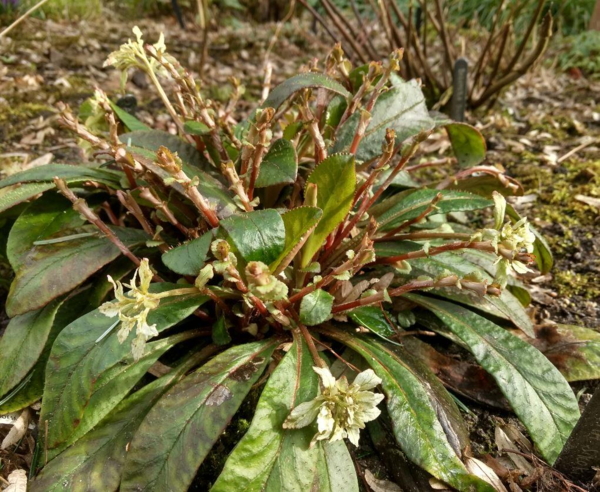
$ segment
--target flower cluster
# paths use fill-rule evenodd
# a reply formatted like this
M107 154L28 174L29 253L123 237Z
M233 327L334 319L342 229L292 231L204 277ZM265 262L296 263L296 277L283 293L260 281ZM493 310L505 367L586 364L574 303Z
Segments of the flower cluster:
M133 31L136 37L136 41L130 40L124 44L116 51L110 53L103 66L113 66L122 72L122 77L121 81L123 87L127 79L127 70L130 68L138 68L144 71L150 70L151 72L163 75L168 75L163 66L156 60L147 56L145 50L143 36L141 31L138 26L134 26ZM159 53L165 53L166 49L163 32L161 33L158 42L151 46Z
M123 343L129 335L132 329L136 326L136 336L132 342L132 353L135 360L139 360L143 355L146 341L159 334L155 325L148 325L147 318L150 311L158 307L160 300L159 295L150 293L149 288L153 275L149 265L148 259L144 258L141 262L140 266L135 272L130 284L124 284L119 281L114 281L110 275L108 279L114 287L115 300L102 304L98 310L108 318L118 316L121 326L117 334L119 342ZM123 284L130 289L125 295ZM137 283L138 273L140 280L139 287Z
M306 427L317 419L318 432L311 442L311 446L320 440L337 441L347 437L354 445L358 447L360 430L365 427L365 423L375 419L382 413L376 406L383 400L384 395L370 391L382 382L371 369L359 373L350 385L345 376L337 380L333 376L328 368L313 367L315 371L320 376L323 388L321 394L311 401L303 403L293 409L282 426L287 429L294 429Z
M514 258L509 258L501 255L497 261L497 269L495 279L501 288L506 287L509 276L513 271L520 274L530 271L526 264L516 259L517 254L522 252L533 253L534 249L535 236L531 230L527 218L522 218L514 224L508 222L504 223L506 208L506 199L500 194L494 191L493 196L495 206L494 211L495 229L485 229L480 233L480 237L485 240L490 240L494 246L497 252L500 250L511 253Z

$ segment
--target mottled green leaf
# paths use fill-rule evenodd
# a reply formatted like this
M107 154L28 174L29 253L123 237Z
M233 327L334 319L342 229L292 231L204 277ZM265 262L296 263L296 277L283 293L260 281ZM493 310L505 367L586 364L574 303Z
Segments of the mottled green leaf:
M95 491L110 492L118 490L122 468L127 451L127 446L140 423L149 410L164 393L169 386L172 376L167 375L136 392L125 400L94 429L47 464L36 478L28 487L31 492L60 492L67 490L74 492L84 492Z
M221 225L227 232L243 258L247 261L261 261L268 264L276 260L283 250L285 243L285 228L283 220L277 211L273 209L267 209L231 216L221 221Z
M301 244L305 237L317 223L321 217L323 213L321 209L314 207L297 207L282 214L282 219L284 223L285 231L285 243L284 248L277 259L270 265L272 272L290 254L297 251L298 244Z
M212 336L213 342L217 345L224 345L229 344L232 340L227 328L224 316L219 316L213 325L212 332Z
M268 364L278 340L269 340L236 346L217 356L169 390L150 411L133 438L123 472L121 491L158 490L187 490L198 468L240 405L250 389Z
M152 129L146 125L134 116L123 109L113 102L109 101L110 106L122 123L126 126L129 131L148 131Z
M197 276L205 263L210 245L213 239L213 233L210 231L200 237L187 242L168 251L162 255L162 261L170 270L181 275Z
M102 337L116 322L95 310L73 322L60 333L52 348L45 384L41 418L48 421L47 447L50 455L54 455L86 433L114 408L129 391L159 355L170 347L170 343L163 347L163 341L153 342L154 349L147 347L147 355L137 363L131 364L131 342L135 335L133 331L123 345L119 343L116 334L118 326L114 327L112 332ZM148 315L148 324L156 324L156 329L160 332L188 317L197 307L207 300L206 296L195 295L174 297L161 300L160 306ZM175 284L161 283L151 285L151 291L156 292L178 288Z
M269 378L258 403L250 428L230 455L221 474L210 492L227 492L231 490L260 491L266 490L266 485L274 471L278 471L290 487L300 487L302 483L300 476L303 470L298 470L294 463L303 464L307 469L306 475L310 476L310 468L315 468L315 453L310 450L307 445L312 436L305 429L285 431L282 425L292 409L299 404L315 397L318 391L318 377L312 368L314 364L305 345L295 342ZM299 443L295 435L300 435L306 439L305 447L294 445ZM282 461L282 456L295 456L296 460Z
M276 140L263 158L260 168L260 172L256 182L256 188L262 188L280 184L292 183L295 182L298 168L295 148L293 144L285 139Z
M127 452L127 446L144 417L163 394L189 370L192 357L166 375L142 388L124 400L94 429L46 465L34 481L29 484L31 492L58 492L66 489L72 492L81 492L93 490L110 492L118 490L122 468Z
M399 200L389 199L394 204L384 212L376 216L382 231L394 228L405 221L416 218L428 208L438 193L442 193L442 198L436 205L436 214L482 209L493 205L492 201L474 194L465 192L446 190L422 189L408 194L403 194Z
M19 183L46 182L47 185L52 185L46 189L54 188L53 178L57 176L63 179L69 183L88 181L95 181L107 184L118 185L121 177L123 173L95 167L91 167L78 165L56 164L49 164L42 166L36 167L10 175L10 176L0 181L0 188L4 188Z
M206 168L209 164L205 157L191 144L179 137L160 130L150 130L146 131L135 131L120 135L119 139L128 146L139 147L155 153L161 146L168 148L172 153L176 153L183 163L201 169Z
M320 453L318 464L318 483L316 480L312 490L318 490L324 492L359 492L359 487L353 460L344 441L337 441L333 442L324 442L318 446Z
M520 301L508 290L503 290L499 297L488 295L481 297L475 293L451 288L434 290L435 293L456 301L476 308L488 313L511 321L526 334L531 337L535 336L532 322ZM459 254L448 252L428 258L409 260L414 270L410 272L410 276L415 277L424 274L436 277L444 274L453 273L461 277L476 272L491 285L493 278L480 268Z
M363 326L382 338L387 339L394 336L396 332L390 325L381 308L376 306L364 306L352 310L347 313L351 320L358 324L359 326Z
M307 326L314 326L324 322L330 317L334 299L332 295L321 289L317 289L303 297L300 306L300 321Z
M83 314L90 311L87 292L84 291L63 302L55 315L51 328L46 337L45 345L34 366L18 385L2 398L0 398L0 415L19 410L28 406L41 399L44 383L46 367L52 346L59 333L69 324Z
M210 131L209 127L202 123L197 121L186 121L184 124L184 130L188 133L193 135L202 136L208 134Z
M296 75L288 79L273 89L261 107L266 108L270 107L276 109L287 99L296 92L308 88L323 88L345 97L351 97L351 94L339 83L320 73L311 72Z
M215 207L219 217L226 217L238 209L231 195L220 180L220 175L215 172L206 158L193 146L179 137L157 130L142 132L133 132L121 135L120 140L125 143L134 155L139 155L146 160L143 165L162 178L169 177L168 173L155 164L155 153L162 145L172 152L176 152L183 163L183 170L189 178L199 177L198 189L211 205ZM180 183L172 183L172 187L184 196L188 196Z
M7 243L7 257L15 272L20 267L24 259L34 245L35 240L45 239L62 230L80 226L85 222L78 212L73 209L70 201L56 193L46 193L28 206L17 219L11 228Z
M551 465L557 457L579 417L579 409L572 390L561 374L540 351L485 318L455 304L436 299L413 294L406 294L410 300L432 312L473 354L478 363L493 376L501 390L511 404L515 412L526 427L541 453ZM428 323L429 327L443 334L445 330L440 331L437 323Z
M115 259L122 253L107 237L98 234L66 242L34 246L23 260L23 264L18 270L11 286L6 305L6 312L12 317L41 307L57 297L71 290L83 282L103 266ZM114 227L113 230L125 245L131 248L144 243L148 237L142 230ZM97 232L93 226L85 226L74 231L78 232Z
M501 175L503 179L501 182L498 175L482 174L478 176L471 176L465 179L458 180L450 184L446 189L450 189L471 192L487 198L492 198L494 190L506 197L511 196L523 196L523 188L518 182L503 175ZM516 189L512 186L517 185Z
M18 185L14 185L0 189L0 213L14 206L24 202L34 197L39 194L51 189L55 187L54 183L42 182L40 183L34 182Z
M485 160L487 150L485 140L481 133L475 128L467 124L454 122L445 126L447 132L451 143L454 154L457 159L460 166L466 168L476 166Z
M0 396L4 396L26 376L38 360L45 346L57 312L64 299L57 299L41 309L22 314L11 319L0 341L0 392Z
M303 269L310 264L314 255L322 246L327 237L342 221L351 209L353 200L356 183L354 157L350 154L335 154L322 161L310 175L307 180L307 184L315 184L317 188L317 207L324 211L322 217L303 248L301 265Z
M558 352L558 358L560 363L559 368L562 373L569 382L600 379L600 332L582 327L571 325L566 325L558 324L557 329L558 333L564 337L553 352ZM564 357L559 348L561 344L566 344L565 348Z
M328 330L323 332L346 345L360 354L382 380L382 384L396 439L407 458L433 475L461 491L480 491L493 492L493 488L473 475L469 474L452 445L449 441L427 389L427 385L397 353L374 340L339 330Z
M417 81L413 80L408 82L401 82L400 86L392 88L380 95L371 113L372 119L366 130L356 153L356 160L366 161L374 158L382 154L382 145L385 141L385 136L387 129L393 129L396 133L396 141L400 143L418 134L423 131L433 129L435 124L428 111L423 93ZM356 133L360 118L359 112L355 112L339 129L333 149L334 152L348 151Z

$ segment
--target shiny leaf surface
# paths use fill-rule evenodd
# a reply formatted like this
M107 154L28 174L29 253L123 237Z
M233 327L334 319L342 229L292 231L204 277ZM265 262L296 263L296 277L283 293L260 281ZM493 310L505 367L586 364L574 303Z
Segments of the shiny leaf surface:
M93 232L93 235L65 242L35 246L26 256L12 283L6 304L6 312L12 317L41 307L57 297L75 288L106 264L117 258L122 252L106 237L99 234L93 226L85 226L75 232ZM112 229L125 245L131 248L145 243L147 236L142 230L116 227Z
M236 346L217 356L170 389L149 412L134 437L126 461L120 491L159 490L185 491L194 477L197 469L236 411L253 384L263 372L278 341L272 340Z
M182 275L197 276L200 270L204 265L213 237L213 233L209 231L200 237L187 242L168 251L162 255L162 263L174 272Z
M131 342L135 335L133 331L124 343L120 344L114 331L98 340L115 322L114 318L109 318L95 310L73 322L60 333L52 348L46 377L41 415L44 420L48 420L48 437L47 446L51 455L55 454L87 432L117 405L149 367L171 344L164 347L162 341L152 343L154 349L147 348L147 355L137 363L131 364ZM148 315L148 324L156 324L157 331L161 332L186 318L208 298L197 295L163 299L158 308ZM177 288L174 284L160 283L151 286L151 290L155 292Z
M561 374L541 352L485 318L457 305L448 302L413 294L407 294L410 300L429 310L472 352L478 363L492 375L520 419L527 428L533 440L546 460L551 464L556 459L579 417L579 409L572 390ZM440 331L438 323L432 322L426 326L443 334L445 330Z
M280 184L294 183L296 177L298 168L295 148L292 143L284 139L280 139L274 142L264 157L260 167L260 172L256 182L256 188L262 188Z
M433 129L435 125L434 120L430 117L422 91L417 82L413 80L408 82L401 81L399 86L391 89L380 95L371 113L373 117L367 128L356 153L356 160L366 161L381 155L387 129L393 129L396 133L396 142L400 143L418 134L423 131ZM349 150L357 129L360 118L358 110L339 128L333 151L340 152Z
M320 249L328 235L337 227L351 209L356 183L354 157L349 154L335 154L322 161L310 175L307 180L307 184L315 184L317 188L317 207L323 211L322 217L306 243L302 251L302 267L305 268L311 261L315 253Z
M221 227L226 230L242 257L247 261L261 261L268 264L276 260L283 250L285 245L285 225L279 213L273 209L268 209L231 216L221 222Z
M361 336L356 336L340 330L328 330L323 332L346 345L360 354L382 380L382 384L396 439L408 459L425 469L435 477L446 482L461 491L494 491L488 485L468 473L449 441L428 393L424 382L395 352L374 340Z

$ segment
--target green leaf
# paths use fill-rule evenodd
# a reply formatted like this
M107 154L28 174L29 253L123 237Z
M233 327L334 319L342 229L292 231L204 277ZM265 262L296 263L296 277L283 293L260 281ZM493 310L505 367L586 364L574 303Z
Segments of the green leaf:
M20 185L15 185L1 189L0 190L0 212L7 210L14 206L26 201L34 197L39 194L51 189L55 187L54 183L40 183L33 182Z
M144 166L162 178L169 177L168 173L153 163L156 158L155 153L162 145L172 152L176 152L183 163L183 170L190 179L198 177L199 181L198 189L202 194L216 209L219 217L226 217L238 209L231 195L220 180L221 176L215 172L208 160L193 146L177 136L156 130L141 132L133 132L121 135L120 140L125 143L133 154L145 159ZM187 196L183 187L178 183L173 183L172 187L184 196Z
M280 184L295 183L298 168L295 148L293 144L285 139L276 140L264 157L260 167L260 172L256 182L256 188L262 188Z
M391 202L394 204L384 212L376 217L380 225L380 230L383 231L391 229L408 220L416 218L427 209L438 193L442 193L442 199L436 204L437 210L433 213L437 214L482 209L493 205L492 201L471 193L458 191L446 190L422 189L402 196L395 204L392 197Z
M185 372L190 366L184 362L174 370L159 379L154 381L124 400L94 429L46 465L34 481L29 484L31 492L53 492L63 491L67 487L72 491L101 490L105 492L118 490L122 469L127 452L127 446L145 416L158 400Z
M66 490L77 491L101 490L105 492L118 490L122 466L125 460L127 446L143 418L169 386L165 383L172 378L168 375L152 383L125 400L92 431L48 463L34 481L30 482L29 487L30 492L57 492Z
M572 325L565 325L559 324L557 327L557 332L565 338L556 346L559 349L562 344L566 345L564 355L558 350L559 370L569 382L600 379L600 333L594 330Z
M364 306L352 310L347 313L351 320L360 326L363 326L382 338L387 339L396 335L396 332L389 323L380 307L372 306Z
M314 326L322 323L330 317L334 299L332 295L321 289L317 289L303 297L300 306L299 318L302 323L308 326Z
M243 258L247 261L260 261L269 264L276 260L284 249L285 241L285 228L283 220L277 211L273 209L267 209L231 216L221 221L221 225L227 232Z
M520 301L509 291L505 289L499 296L492 296L488 295L481 297L474 293L452 289L436 289L432 291L439 295L476 308L488 313L511 321L528 336L535 337L535 332L532 322ZM453 273L461 277L476 272L491 284L494 279L478 266L459 254L448 252L429 258L409 260L414 270L410 272L411 277L416 277L424 273L435 277L449 273Z
M306 88L323 88L338 94L344 97L348 98L352 96L342 85L326 76L319 73L310 72L294 76L288 79L273 89L261 107L266 108L270 107L276 109L287 99L296 92Z
M213 233L210 231L200 237L187 242L168 251L162 255L162 263L174 272L181 275L198 276L200 269L204 266L213 237Z
M319 469L319 474L317 487L310 490L319 490L325 492L359 492L359 487L354 464L352 458L344 441L336 441L323 443L318 446L320 453L318 465Z
M268 364L272 353L279 341L275 339L236 346L217 356L169 390L150 411L133 438L123 472L121 491L156 490L187 490L198 468L240 405L250 389Z
M105 265L118 257L122 253L107 237L96 235L62 243L34 246L24 259L22 267L18 270L11 286L6 305L6 312L12 317L41 307L57 297L72 290ZM130 248L145 243L147 236L142 230L114 227L113 230L123 243ZM93 226L83 226L78 232L97 231Z
M407 458L436 477L461 491L480 491L493 492L493 488L468 472L449 442L427 390L427 386L408 364L395 352L374 340L337 330L324 330L325 334L341 342L360 354L382 380L382 384L396 439Z
M152 129L146 125L139 120L134 116L124 110L115 103L109 100L109 103L112 109L124 125L131 131L148 131Z
M224 316L219 316L215 322L212 329L212 339L215 344L220 346L229 344L232 340L231 336L228 331L226 325Z
M448 302L408 293L407 298L432 312L473 354L478 363L493 376L517 415L526 427L544 458L551 464L555 461L579 417L579 409L571 388L560 373L541 352L490 321L464 308ZM434 323L428 323L429 327L444 334Z
M119 136L120 141L131 147L139 147L155 153L162 146L168 148L172 153L176 153L183 163L196 168L207 169L210 165L204 156L191 144L179 137L160 130L150 130L146 131L135 131L123 134Z
M0 341L0 353L4 355L0 359L0 396L6 395L9 391L22 381L36 363L44 348L53 325L56 314L64 299L57 299L41 309L17 316L11 319Z
M373 117L367 128L356 153L356 159L362 161L368 161L382 154L382 147L387 129L393 129L396 133L396 141L400 143L424 131L434 129L435 121L430 117L422 91L417 81L413 80L408 82L402 82L400 86L391 89L379 96L371 113ZM356 133L360 118L359 112L355 112L348 120L339 127L336 141L333 148L333 152L347 151L350 147Z
M321 209L314 207L299 207L286 212L281 216L284 223L285 231L285 243L284 248L277 259L269 265L273 272L290 254L294 254L297 250L298 245L301 245L305 238L316 225L320 219L323 213Z
M52 346L59 333L70 323L89 310L88 301L88 293L84 291L68 299L61 304L55 316L50 330L47 335L44 347L34 366L20 383L4 397L0 399L0 414L8 413L19 410L28 406L39 400L42 396L47 362L50 356Z
M193 135L202 136L208 134L210 131L209 127L202 123L197 121L186 121L184 124L184 130L188 133Z
M0 188L4 188L19 183L48 182L49 188L46 189L54 188L53 178L57 176L70 183L89 181L96 181L107 185L118 186L122 173L96 167L90 167L78 165L56 164L48 164L16 173L0 181Z
M511 196L523 196L523 187L515 180L502 175L503 181L499 179L498 175L483 174L478 176L471 176L465 179L458 180L450 184L446 189L465 191L474 193L487 198L492 198L494 190L506 197ZM516 189L508 185L517 185Z
M460 167L465 168L476 166L485 160L486 153L487 149L484 137L476 128L464 123L452 123L445 126L447 132L453 149L454 154L458 161Z
M63 229L68 229L80 226L85 223L78 212L73 209L70 201L56 193L46 193L28 206L17 219L11 228L7 243L7 258L15 271L19 269L28 253L34 246L35 241L48 238Z
M554 259L550 247L541 233L529 223L529 227L531 231L535 236L534 249L533 253L535 257L538 268L542 274L548 273L552 268L554 264ZM511 205L507 203L506 214L514 220L517 221L521 219L521 217Z
M119 343L116 334L117 327L109 334L101 338L115 323L114 319L101 314L97 309L73 322L60 333L52 348L45 384L41 415L48 423L48 434L47 448L52 456L87 432L114 408L158 357L171 346L171 342L160 341L149 344L146 355L139 362L131 364L131 342L135 335L134 330L123 344ZM186 318L209 298L205 296L193 295L162 299L158 308L148 315L148 324L156 324L157 331L161 332ZM161 283L151 285L151 292L160 292L180 287L174 284Z
M318 394L318 378L312 367L314 363L305 344L295 342L270 377L261 395L250 428L230 455L221 474L210 492L228 492L232 490L243 490L249 492L272 491L303 492L307 490L358 492L356 473L344 442L339 442L324 445L320 443L309 449L309 443L315 431L314 426L295 430L284 430L282 425L292 409L299 404L313 399ZM313 488L317 480L320 487Z
M344 219L352 207L356 182L354 158L351 154L334 154L321 162L308 177L307 184L315 184L317 188L317 207L324 211L319 222L304 246L302 253L301 267L304 268L310 264L314 255L322 246L326 238Z

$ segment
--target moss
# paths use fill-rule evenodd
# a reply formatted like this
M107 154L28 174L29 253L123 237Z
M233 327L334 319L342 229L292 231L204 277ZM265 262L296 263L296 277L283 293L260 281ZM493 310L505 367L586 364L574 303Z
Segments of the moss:
M559 270L555 272L555 280L558 286L559 295L571 297L577 295L589 299L600 296L600 287L597 282L596 275L575 273L570 270Z

